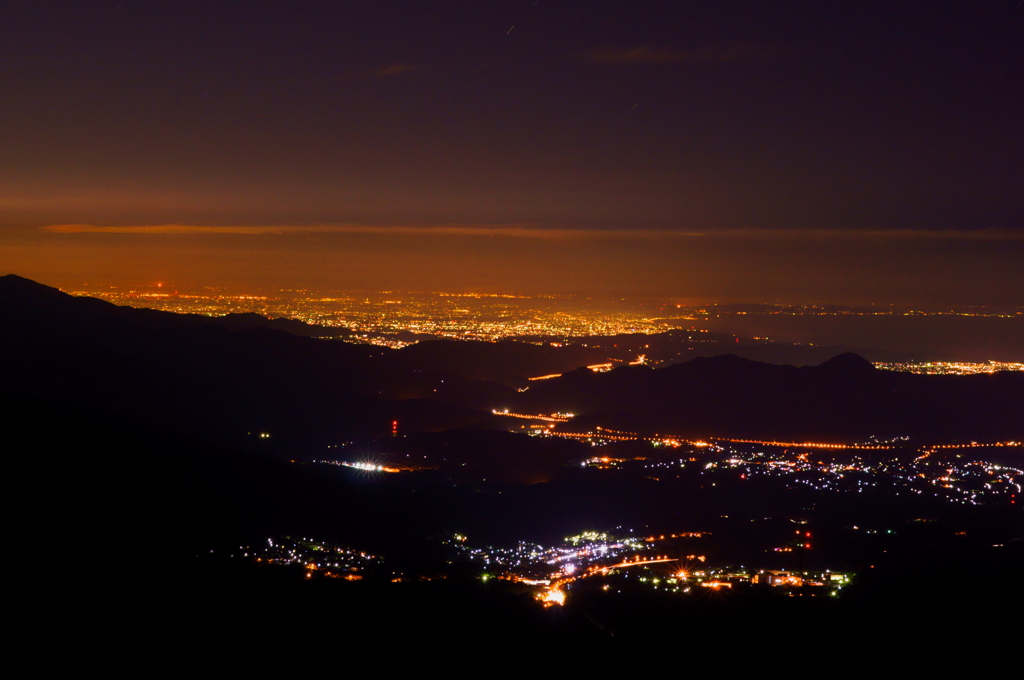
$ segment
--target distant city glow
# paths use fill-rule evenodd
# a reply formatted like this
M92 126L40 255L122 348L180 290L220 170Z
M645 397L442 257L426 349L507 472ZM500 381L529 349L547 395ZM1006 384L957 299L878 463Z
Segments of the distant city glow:
M983 363L955 362L915 362L893 363L875 362L875 367L879 369L933 375L966 375L984 373L994 373L1002 371L1024 371L1024 363L1016 362L1000 362L991 360Z

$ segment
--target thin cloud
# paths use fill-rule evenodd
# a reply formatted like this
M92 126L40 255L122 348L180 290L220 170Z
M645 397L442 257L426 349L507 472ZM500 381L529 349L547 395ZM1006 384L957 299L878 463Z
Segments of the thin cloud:
M720 236L726 238L757 240L771 240L830 241L840 240L853 241L899 242L916 241L988 241L1010 242L1024 241L1024 231L998 228L969 230L952 230L904 229L891 230L867 229L730 229L706 233L710 236Z
M185 225L150 225L104 226L85 224L60 224L38 227L44 231L56 234L188 235L199 236L228 234L243 235L346 234L386 236L495 237L547 240L608 240L653 241L695 237L736 240L798 240L903 241L942 240L1024 242L1024 231L1007 229L946 230L769 229L711 229L700 232L664 229L610 229L548 228L535 224L501 225L484 224L415 226L397 225L361 225L355 224L288 226L284 225L260 226L220 225L203 226Z
M94 233L99 234L137 234L150 235L173 234L261 234L282 233L285 228L277 227L229 226L213 226L205 227L181 225L143 225L121 226L101 226L85 224L60 224L40 227L43 231L62 234Z
M611 230L547 228L532 226L446 225L418 227L404 226L353 225L277 226L244 226L222 225L211 226L167 225L102 226L83 224L64 224L40 227L44 231L60 234L186 235L200 236L224 234L249 235L277 235L322 233L375 235L380 236L455 236L519 238L549 240L658 240L685 237L702 236L702 233L658 230Z

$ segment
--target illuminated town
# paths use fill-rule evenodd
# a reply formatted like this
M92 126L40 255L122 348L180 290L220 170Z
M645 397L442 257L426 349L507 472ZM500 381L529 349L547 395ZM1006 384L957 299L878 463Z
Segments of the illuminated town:
M449 543L485 572L480 579L498 578L537 587L536 598L545 606L565 604L566 589L572 584L585 580L596 582L601 591L621 593L623 589L640 587L665 593L690 593L693 588L730 588L737 584L761 584L805 589L806 594L815 595L817 589L826 589L830 595L836 596L840 588L850 582L852 574L827 571L794 573L782 570L775 570L703 566L707 556L687 552L686 539L699 539L708 532L689 532L651 536L618 536L607 533L590 531L565 538L562 543L549 547L521 542L513 548L487 547L471 547L466 536L457 535Z
M738 567L716 567L705 563L708 557L694 552L694 543L709 532L685 532L666 535L638 536L620 527L627 535L588 531L567 538L552 547L523 541L512 547L475 545L466 535L457 534L443 542L452 558L448 564L464 563L479 571L478 579L484 583L495 579L528 588L543 607L565 604L568 589L585 584L605 593L645 591L685 595L707 589L715 590L756 585L774 588L789 596L837 595L856 576L851 572L827 570L797 570ZM240 546L236 556L263 565L300 567L305 579L322 578L358 581L368 578L390 583L443 579L446 575L404 574L390 569L385 559L355 549L310 538L270 537L264 547ZM804 532L798 531L796 546L803 549ZM791 552L791 546L777 550Z
M680 438L645 439L601 431L589 435L607 454L584 458L566 468L568 474L610 475L659 483L742 489L742 484L782 484L782 489L819 498L865 494L875 501L902 496L956 506L1015 507L1024 487L1024 468L990 460L1001 455L1019 458L1024 446L1019 441L912 446L905 438L849 444L801 442L759 442L719 439L689 442ZM708 591L765 587L784 596L842 596L842 589L857 579L849 567L822 568L821 558L801 567L816 551L815 521L796 515L787 517L721 518L716 522L761 522L775 528L760 539L762 557L739 564L723 556L739 546L724 546L710 529L698 527L666 533L620 526L608 531L587 530L550 544L521 540L512 544L484 544L458 532L443 540L449 565L468 565L482 583L493 581L527 589L544 608L565 604L580 587L593 595L652 592L685 597ZM270 539L264 548L245 548L240 556L265 564L302 566L306 579L318 576L356 580L371 572L379 582L419 581L448 577L447 572L414 573L377 556L311 539ZM845 534L869 540L894 540L907 529L894 519L883 525L856 523L843 527ZM439 459L437 465L411 466L322 460L360 474L445 470L445 463ZM501 413L512 418L538 418L549 424L571 422L572 414L542 416ZM937 521L925 517L912 520L912 525Z
M588 458L579 464L604 469L633 465L643 468L650 479L661 479L676 476L689 465L696 465L705 471L736 470L744 480L760 475L787 479L789 485L803 485L818 491L862 493L871 489L927 495L950 502L974 505L990 503L1016 503L1024 484L1024 468L984 461L974 454L966 458L962 455L1008 448L1018 453L1024 452L1024 444L1017 442L975 443L917 447L867 444L855 445L762 442L754 443L735 440L714 440L710 443L662 439L650 441L654 451L661 447L689 449L690 455L676 458L637 456L627 457L611 455ZM635 437L594 432L581 435L567 433L572 439L583 439L594 446L607 446L617 441L638 441ZM547 430L549 436L559 436ZM708 453L716 455L710 461Z
M1018 362L1007 362L990 361L981 363L957 362L913 362L897 363L875 362L875 367L884 370L901 371L919 374L940 375L964 375L990 373L994 373L1002 371L1024 371L1024 363Z
M593 310L594 300L565 296L532 296L399 292L352 292L276 291L271 294L230 294L209 290L193 293L165 292L159 289L140 291L103 290L91 288L73 294L99 297L115 304L174 312L220 316L232 313L254 313L271 318L291 318L313 325L347 329L354 333L350 341L400 347L413 342L380 337L401 333L452 339L493 341L515 337L571 337L662 332L671 327L639 310L629 309L617 311Z
M494 410L495 415L537 421L544 424L530 426L529 435L539 437L562 437L600 447L629 442L647 442L651 447L651 454L618 456L610 453L585 459L579 464L608 470L628 464L642 466L653 479L685 469L687 465L697 463L705 470L738 469L744 478L762 475L792 478L792 483L806 485L820 491L845 491L862 492L866 489L881 487L918 494L930 494L954 502L974 505L1005 500L1014 503L1024 484L1024 469L979 460L980 453L1009 449L1019 452L1024 451L1024 443L1013 441L982 443L977 442L913 445L904 437L886 441L872 440L860 443L763 441L711 438L706 441L693 441L678 437L658 435L646 437L637 433L598 427L591 431L559 430L575 416L567 413L529 415ZM674 459L656 451L685 450L686 455Z
M242 292L207 287L187 291L169 290L163 285L128 290L97 284L68 290L71 294L101 298L118 305L211 316L251 313L274 319L284 318L347 332L341 339L350 342L373 344L397 349L428 338L488 341L515 339L530 342L569 342L581 338L635 334L649 335L689 327L693 333L688 339L691 344L741 341L740 337L692 337L709 331L691 326L709 318L798 317L987 317L1012 320L1024 314L1019 308L971 308L929 312L885 306L869 311L816 305L759 305L746 312L733 305L707 305L679 304L668 298L610 299L564 295L526 295L429 292L285 290ZM1024 362L914 362L876 362L879 369L936 374L961 374L1024 370ZM772 339L751 334L744 342L771 343ZM671 363L669 358L633 361L655 365Z
M786 478L790 486L800 484L817 491L849 493L863 493L870 490L884 490L893 494L910 493L929 496L954 503L977 505L992 503L1015 504L1024 484L1024 469L964 458L954 451L981 446L949 447L943 450L946 455L934 455L938 447L924 447L914 458L899 455L866 457L858 454L840 459L819 456L814 461L810 452L794 453L794 449L764 449L754 446L742 447L731 443L722 452L731 457L705 464L705 469L736 470L744 480L760 475ZM990 446L1023 448L1019 442L1005 442Z
M306 538L281 537L267 539L267 545L260 548L240 546L241 557L252 559L261 564L284 565L298 565L306 571L306 578L310 578L314 575L331 578L341 578L347 580L361 580L365 571L381 564L381 558L332 543Z

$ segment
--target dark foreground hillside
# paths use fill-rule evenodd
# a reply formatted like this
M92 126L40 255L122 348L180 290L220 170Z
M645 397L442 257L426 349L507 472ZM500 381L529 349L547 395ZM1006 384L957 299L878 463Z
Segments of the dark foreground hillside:
M978 376L968 379L883 374L853 355L801 370L720 356L656 370L635 367L599 374L583 369L520 392L482 378L492 346L475 343L465 361L431 365L460 347L453 343L406 353L311 338L280 328L238 326L118 308L5 276L0 292L2 427L13 510L9 537L17 587L31 596L14 614L27 629L54 630L95 649L105 645L219 651L260 643L265 649L350 650L377 643L432 656L486 649L489 660L524 658L524 651L684 653L752 667L783 647L816 663L898 638L908 654L927 641L908 638L908 631L999 633L1021 605L1023 520L1018 497L1007 491L991 504L955 505L937 496L875 490L845 494L771 475L751 479L693 449L670 454L643 440L594 449L583 443L507 432L490 398L519 399L502 405L545 412L576 409L581 423L767 436L852 437L871 427L942 438L1019 436L1020 376ZM550 544L587 531L694 532L707 564L838 570L856 574L851 586L835 599L747 585L685 595L632 586L612 593L582 580L562 607L543 609L524 585L486 576L479 564L455 560L443 545L458 533L483 545ZM257 564L245 554L279 536L312 536L384 557L358 581L320 577L297 567ZM401 474L373 475L315 461L353 452L410 464ZM814 533L814 550L777 552L793 542L793 531ZM607 469L580 464L601 452L627 462ZM1006 465L1017 465L1013 447L999 450ZM536 355L500 347L500 356ZM465 376L446 372L476 367Z
M972 630L998 631L1007 614L1023 605L1016 583L1024 565L1021 537L1000 548L926 535L916 542L896 543L839 599L793 598L756 588L682 598L641 591L613 594L577 587L564 608L541 609L530 593L504 582L482 583L475 573L456 569L438 581L445 568L431 556L430 541L449 529L454 510L478 516L478 522L498 521L499 495L425 481L400 488L310 474L307 468L280 464L206 446L83 405L18 396L4 402L5 433L19 445L10 452L8 482L21 490L24 508L14 534L38 606L23 614L31 620L58 612L67 625L85 625L97 609L105 612L104 623L83 633L85 641L112 635L143 648L158 640L193 640L202 649L229 629L242 646L260 641L277 649L336 644L336 640L371 642L386 636L387 644L425 653L451 643L515 656L522 645L556 645L564 652L644 651L655 644L706 655L740 648L759 655L773 649L780 634L795 638L811 659L836 645L868 644L915 627L946 630L970 620ZM301 569L260 566L233 556L239 544L259 543L271 535L306 532L387 552L406 573L417 570L436 579L392 583L386 574L358 583L305 578ZM504 487L497 490L530 499L551 511L566 494L592 497L583 481ZM999 530L1005 534L1020 514L977 514L975 521L1012 523ZM627 480L606 488L606 493L630 494ZM784 513L784 496L772 502ZM530 523L544 517L525 514ZM414 498L427 493L426 504Z

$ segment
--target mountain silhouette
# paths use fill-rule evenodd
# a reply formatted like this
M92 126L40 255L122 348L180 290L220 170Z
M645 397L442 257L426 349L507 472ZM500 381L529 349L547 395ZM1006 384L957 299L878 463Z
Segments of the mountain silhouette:
M100 406L146 423L220 445L282 459L311 456L352 436L388 435L395 420L403 433L461 429L520 429L521 423L491 415L492 408L532 413L572 412L578 415L567 427L603 426L654 435L842 441L901 436L929 439L1006 440L1024 437L1024 373L959 376L918 375L877 370L857 354L841 354L811 368L770 364L730 355L703 357L657 369L636 364L601 373L572 365L595 357L590 351L568 352L521 343L425 342L398 351L319 338L316 328L286 320L271 321L252 314L217 318L121 307L95 299L72 296L20 277L0 276L0 346L8 360L0 385L7 393L25 393ZM561 377L528 383L529 391L517 392L510 387L535 371L565 372Z
M856 354L842 354L816 367L777 366L729 355L698 359L661 369L625 366L603 374L580 369L543 383L518 396L517 410L529 412L572 411L581 425L601 426L641 433L701 437L836 441L905 436L923 439L1016 439L1024 433L1019 413L1024 412L1024 373L1005 373L959 376L923 375L878 370Z

